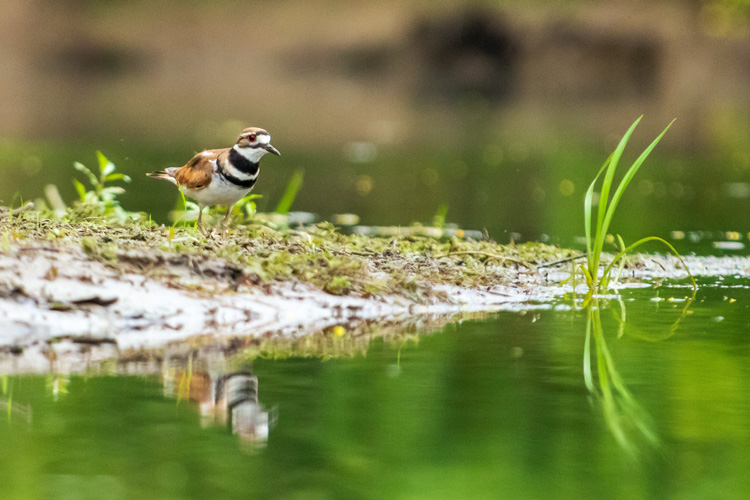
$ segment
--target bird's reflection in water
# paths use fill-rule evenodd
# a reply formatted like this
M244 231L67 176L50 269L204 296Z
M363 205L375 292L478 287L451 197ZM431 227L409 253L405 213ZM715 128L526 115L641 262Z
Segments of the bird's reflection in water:
M267 442L269 431L269 412L264 411L258 401L258 378L249 372L235 372L224 375L217 380L215 386L215 395L213 408L202 405L202 410L207 409L216 421L228 425L232 432L239 435L243 441L263 445Z
M265 410L258 400L258 379L248 367L229 372L229 365L221 352L213 351L194 351L188 354L173 354L165 357L163 368L163 377L165 394L177 398L179 402L187 400L197 403L201 416L201 425L205 427L220 425L226 426L229 431L236 435L252 449L264 447L268 440L269 430L275 419L275 412Z

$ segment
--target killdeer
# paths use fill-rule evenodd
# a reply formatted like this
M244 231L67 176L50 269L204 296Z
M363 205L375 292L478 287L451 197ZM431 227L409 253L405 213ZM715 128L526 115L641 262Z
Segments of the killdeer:
M196 155L184 166L167 168L162 171L147 173L148 176L169 181L176 185L187 196L195 200L199 204L198 227L203 230L201 220L204 207L218 204L227 206L227 211L222 224L225 224L235 203L247 195L254 185L259 175L259 159L267 153L280 154L278 150L270 144L270 135L265 129L251 127L243 130L234 146L230 148L206 150Z

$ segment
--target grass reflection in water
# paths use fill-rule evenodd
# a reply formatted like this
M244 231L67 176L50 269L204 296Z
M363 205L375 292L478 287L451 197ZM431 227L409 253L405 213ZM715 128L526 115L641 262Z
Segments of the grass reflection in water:
M687 300L680 315L662 335L647 335L626 323L627 316L625 303L620 298L612 299L588 295L584 302L587 316L583 363L583 372L585 384L594 401L600 406L606 425L620 446L632 456L638 457L642 445L658 448L660 443L651 418L634 398L617 369L611 353L607 346L601 315L602 309L611 311L617 326L617 339L621 338L626 332L626 325L629 334L651 342L663 341L671 337L687 314L696 296L697 288L693 280L692 296ZM614 308L613 304L617 304L618 311ZM596 366L592 368L592 358ZM596 379L593 373L595 369Z

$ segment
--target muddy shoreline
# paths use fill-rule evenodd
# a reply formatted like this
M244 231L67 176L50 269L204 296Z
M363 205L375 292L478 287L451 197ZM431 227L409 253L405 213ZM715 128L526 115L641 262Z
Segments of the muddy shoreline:
M0 346L23 346L59 338L74 338L82 342L110 342L123 349L156 347L170 342L206 335L231 336L305 335L332 326L371 320L406 320L415 316L449 316L458 313L526 308L549 301L554 292L539 274L521 271L512 283L472 288L443 284L421 284L430 291L412 298L388 294L377 296L332 295L310 284L294 280L254 284L230 262L216 258L159 255L146 274L134 262L143 262L144 255L131 252L122 255L117 268L92 259L79 248L22 247L0 255L0 322L4 333L0 337Z
M572 286L559 284L571 275L572 263L540 268L535 265L577 255L572 251L538 244L502 245L487 241L468 241L407 234L384 238L342 235L328 226L278 232L261 227L240 229L219 237L200 238L183 227L176 230L159 226L109 227L93 224L5 219L3 223L5 242L0 254L0 351L11 356L35 347L44 358L62 345L93 346L122 353L157 349L177 343L235 342L250 339L298 339L326 330L339 337L359 335L361 326L379 323L447 322L474 313L490 313L503 310L525 311L552 307ZM681 279L687 276L678 259L668 256L631 255L621 277L636 282L663 277ZM750 257L685 257L685 261L694 275L750 275Z

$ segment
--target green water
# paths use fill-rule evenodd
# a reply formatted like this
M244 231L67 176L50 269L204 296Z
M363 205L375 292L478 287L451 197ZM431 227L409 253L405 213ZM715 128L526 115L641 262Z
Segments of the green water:
M201 425L198 385L208 378L193 363L190 396L185 389L187 367L149 370L145 376L104 376L93 370L84 376L14 375L4 378L0 444L0 497L4 499L81 499L286 498L294 499L421 498L742 498L750 489L750 342L750 281L731 278L704 282L695 301L673 335L670 328L681 315L689 289L682 284L622 291L628 319L620 339L610 304L600 311L613 371L623 380L638 411L614 411L630 449L617 439L603 399L586 388L582 368L587 312L565 310L565 302L542 312L502 313L488 320L466 321L402 341L371 340L364 355L323 360L312 358L238 360L231 369L252 370L258 381L259 403L272 421L266 440L261 431L254 444L243 441L225 425ZM595 393L602 388L594 375Z

